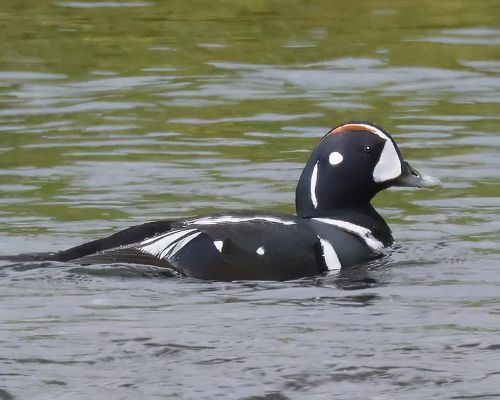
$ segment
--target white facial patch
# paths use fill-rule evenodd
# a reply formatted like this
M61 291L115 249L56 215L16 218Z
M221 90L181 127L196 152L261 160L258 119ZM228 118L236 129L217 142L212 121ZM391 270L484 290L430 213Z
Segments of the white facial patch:
M394 179L401 175L402 171L401 162L394 146L394 145L390 139L387 139L384 144L379 160L374 169L373 173L373 177L374 181L379 183Z
M311 200L313 204L314 208L317 208L318 202L317 203L316 191L316 187L318 175L318 168L319 160L318 160L315 165L311 176L310 189Z
M328 270L338 270L341 268L341 264L335 251L332 245L327 241L318 236L322 249L323 253L323 257Z
M339 134L349 130L356 131L367 131L372 133L384 140L384 147L381 153L379 160L374 169L373 174L373 180L378 183L385 182L396 178L401 175L402 169L401 162L394 144L389 135L384 132L380 129L372 125L360 123L348 123L336 128L329 133L334 134ZM330 156L332 157L333 152Z
M262 246L260 247L256 250L256 253L259 255L263 255L265 254L265 250L263 246Z
M343 155L338 152L331 152L329 156L329 161L330 165L335 166L339 164L343 161Z

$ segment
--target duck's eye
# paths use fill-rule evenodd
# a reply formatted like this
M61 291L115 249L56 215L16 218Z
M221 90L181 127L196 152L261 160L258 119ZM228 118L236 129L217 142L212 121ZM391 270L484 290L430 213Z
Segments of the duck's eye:
M373 153L372 152L372 148L370 146L366 146L365 148L365 152L369 154Z
M420 174L416 171L415 170L411 170L410 173L412 175L416 177L420 177Z

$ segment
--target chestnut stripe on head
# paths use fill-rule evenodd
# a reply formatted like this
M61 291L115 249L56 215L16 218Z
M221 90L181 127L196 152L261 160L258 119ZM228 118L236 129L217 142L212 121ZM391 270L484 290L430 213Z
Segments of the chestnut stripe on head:
M328 132L327 136L340 134L349 131L367 131L375 134L385 140L390 140L388 136L382 131L374 126L368 124L354 123L348 123L335 128Z

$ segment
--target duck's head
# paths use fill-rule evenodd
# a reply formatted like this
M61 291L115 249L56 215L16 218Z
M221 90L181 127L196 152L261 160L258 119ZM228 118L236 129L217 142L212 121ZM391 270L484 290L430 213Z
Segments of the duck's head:
M348 122L333 129L328 132L313 151L300 177L296 191L296 207L298 216L307 217L313 217L327 215L338 209L361 207L368 204L376 193L391 186L426 187L436 186L440 184L439 180L419 173L404 160L398 147L389 133L374 124L365 122Z

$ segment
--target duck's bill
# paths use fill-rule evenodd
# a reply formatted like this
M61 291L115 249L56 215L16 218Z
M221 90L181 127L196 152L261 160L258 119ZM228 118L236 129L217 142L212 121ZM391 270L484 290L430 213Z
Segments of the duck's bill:
M402 164L402 174L395 180L393 184L394 186L413 187L426 188L431 187L442 186L442 182L438 179L430 176L423 175L413 168L405 161Z

